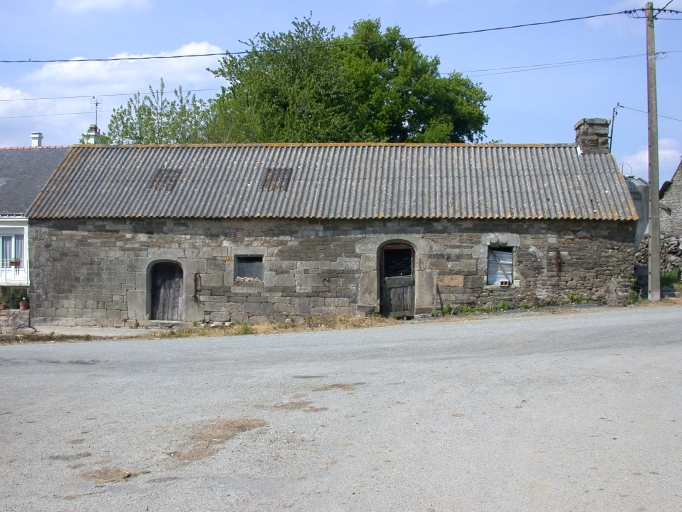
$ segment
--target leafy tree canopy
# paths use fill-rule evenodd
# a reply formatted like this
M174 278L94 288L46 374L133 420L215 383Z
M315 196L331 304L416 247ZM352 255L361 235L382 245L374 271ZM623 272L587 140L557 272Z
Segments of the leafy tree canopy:
M213 108L219 113L212 118L220 128L216 132L222 140L245 142L287 141L296 142L357 141L414 142L474 142L482 139L488 118L484 112L484 105L490 98L480 86L458 73L442 77L438 69L440 60L423 55L414 42L404 38L398 27L391 27L382 32L380 20L363 20L355 23L350 34L335 37L333 28L329 30L305 18L293 22L293 29L286 33L260 34L247 42L249 49L245 55L225 57L212 73L229 81Z
M209 112L208 104L204 101L196 98L194 94L184 94L181 87L173 91L174 99L169 99L162 77L158 90L149 87L149 94L142 96L138 93L128 100L127 104L113 110L108 127L108 133L100 136L100 140L112 144L148 144L171 143L198 143L207 141L206 129Z
M106 137L115 144L227 142L476 142L483 139L487 117L483 110L490 97L480 86L459 73L441 76L439 72L440 59L422 54L414 42L404 38L398 27L390 27L383 31L379 20L369 19L355 22L350 33L337 36L335 32L305 18L293 21L293 28L287 32L257 35L247 42L248 50L244 55L227 55L211 73L228 81L216 98L205 102L179 89L174 91L172 100L165 97L163 79L159 89L142 97L138 92L126 105L114 110Z

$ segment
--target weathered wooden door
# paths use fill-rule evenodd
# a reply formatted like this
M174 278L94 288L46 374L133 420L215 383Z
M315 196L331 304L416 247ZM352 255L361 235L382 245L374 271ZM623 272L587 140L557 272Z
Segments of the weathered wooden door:
M182 301L183 275L182 268L176 263L165 262L156 264L152 269L151 284L152 285L151 296L152 301L150 318L153 320L182 320Z
M383 248L381 255L381 290L380 307L382 315L394 317L414 317L414 250L408 245L389 245Z

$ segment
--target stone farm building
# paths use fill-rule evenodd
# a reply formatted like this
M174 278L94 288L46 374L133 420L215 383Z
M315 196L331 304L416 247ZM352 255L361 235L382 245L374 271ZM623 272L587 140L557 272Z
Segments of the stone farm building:
M682 161L670 181L666 181L661 188L660 193L661 210L660 213L660 229L662 234L670 236L682 236Z
M614 301L628 294L632 269L636 216L627 186L612 155L588 131L584 147L574 144L286 144L166 146L74 146L32 206L29 214L33 268L31 287L33 325L146 325L160 321L210 322L300 319L310 315L353 315L374 312L401 317L428 313L445 303L478 305L556 300L574 293L595 301Z

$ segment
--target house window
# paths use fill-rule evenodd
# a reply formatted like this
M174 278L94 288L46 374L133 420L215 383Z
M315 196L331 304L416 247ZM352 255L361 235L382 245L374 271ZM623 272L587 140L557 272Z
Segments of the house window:
M499 247L495 248L489 247L487 271L488 276L487 285L511 285L513 282L513 248L509 248Z
M235 256L235 281L251 281L256 280L263 281L263 256Z
M2 268L8 268L12 266L10 262L15 261L19 262L17 266L20 268L24 268L24 234L19 234L17 235L2 235L2 249L1 262Z

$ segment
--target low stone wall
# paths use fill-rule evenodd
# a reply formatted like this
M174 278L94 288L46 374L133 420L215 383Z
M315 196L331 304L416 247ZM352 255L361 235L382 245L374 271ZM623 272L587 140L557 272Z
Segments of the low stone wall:
M380 248L387 243L409 244L414 248L415 313L427 313L445 303L453 304L488 305L504 300L511 304L557 301L568 294L578 294L592 302L615 302L628 296L631 286L635 222L518 220L432 220L426 219L368 220L242 219L225 220L119 219L30 221L32 325L131 326L150 322L151 285L150 270L157 262L177 262L182 268L182 320L192 322L258 322L331 315L348 315L379 312ZM489 248L512 247L514 256L513 285L508 287L486 285ZM235 259L241 256L262 257L263 280L235 280Z
M5 334L12 333L18 329L24 329L29 327L29 310L6 309L4 310L0 310L0 334Z

